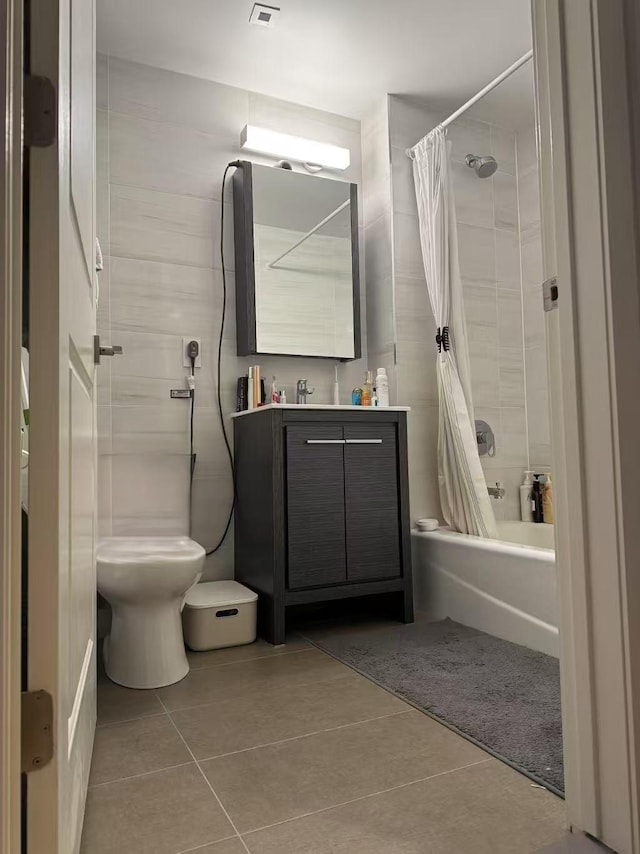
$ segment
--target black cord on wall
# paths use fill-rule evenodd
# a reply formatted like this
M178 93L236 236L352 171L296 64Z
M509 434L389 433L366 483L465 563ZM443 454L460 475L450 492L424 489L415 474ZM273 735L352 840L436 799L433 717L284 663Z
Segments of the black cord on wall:
M221 368L223 340L226 316L227 290L224 250L224 216L225 212L224 199L226 180L229 169L242 166L240 161L233 161L226 166L223 175L221 197L220 257L221 261L223 291L222 312L218 342L217 363L217 403L220 423L228 458L232 481L233 493L230 509L224 530L217 544L212 548L206 551L207 556L214 554L222 547L230 528L236 502L235 470L232 451L225 423L222 404L221 385ZM196 456L194 448L195 389L191 388L190 430L190 526L191 516L193 484L196 464ZM195 358L192 356L192 375L194 374Z

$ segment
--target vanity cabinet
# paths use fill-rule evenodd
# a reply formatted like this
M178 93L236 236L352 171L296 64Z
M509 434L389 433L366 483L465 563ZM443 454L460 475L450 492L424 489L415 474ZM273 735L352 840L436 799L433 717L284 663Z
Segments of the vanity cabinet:
M235 578L259 593L261 634L273 643L284 643L286 608L291 606L373 594L386 595L391 609L407 622L413 620L406 444L406 412L398 409L380 410L269 406L234 417L234 431L237 499L235 522Z

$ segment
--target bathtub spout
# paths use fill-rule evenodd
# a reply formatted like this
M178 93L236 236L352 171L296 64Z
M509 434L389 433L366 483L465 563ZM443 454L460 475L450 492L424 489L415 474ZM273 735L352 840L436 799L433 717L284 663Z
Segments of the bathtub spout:
M501 499L505 497L506 492L499 481L496 482L494 487L488 487L488 492L490 496L496 499Z

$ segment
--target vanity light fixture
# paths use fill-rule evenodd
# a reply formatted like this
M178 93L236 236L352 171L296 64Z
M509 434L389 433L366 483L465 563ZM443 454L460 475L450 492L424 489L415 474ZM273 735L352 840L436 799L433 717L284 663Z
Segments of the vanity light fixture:
M350 166L350 149L270 130L247 124L241 132L241 148L259 153L303 163L316 164L321 167L344 170Z

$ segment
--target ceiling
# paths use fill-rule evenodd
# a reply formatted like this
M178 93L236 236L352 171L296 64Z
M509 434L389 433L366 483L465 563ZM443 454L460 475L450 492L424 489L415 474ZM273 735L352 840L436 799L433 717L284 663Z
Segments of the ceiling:
M266 0L270 5L280 4L282 11L273 29L248 24L252 0L98 0L97 42L100 52L232 85L355 118L362 118L376 99L387 92L425 99L435 110L450 110L463 103L531 47L530 0L327 0ZM505 109L517 109L526 97L530 112L531 84L525 73L520 88L515 80L506 96ZM500 111L500 89L493 102Z

